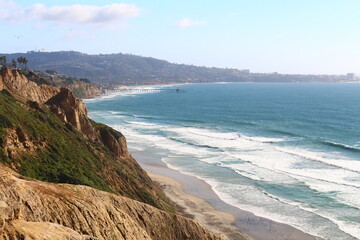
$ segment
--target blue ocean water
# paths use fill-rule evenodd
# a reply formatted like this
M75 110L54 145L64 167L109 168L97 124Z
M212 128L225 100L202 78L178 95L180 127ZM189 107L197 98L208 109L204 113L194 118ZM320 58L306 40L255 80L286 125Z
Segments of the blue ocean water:
M354 83L230 83L226 84L193 84L177 86L187 93L163 93L113 94L86 101L90 117L120 130L127 138L129 148L147 151L154 149L163 155L162 161L172 168L207 181L221 199L230 204L258 215L291 225L305 232L328 239L360 239L360 84ZM172 88L175 86L164 86L164 88Z

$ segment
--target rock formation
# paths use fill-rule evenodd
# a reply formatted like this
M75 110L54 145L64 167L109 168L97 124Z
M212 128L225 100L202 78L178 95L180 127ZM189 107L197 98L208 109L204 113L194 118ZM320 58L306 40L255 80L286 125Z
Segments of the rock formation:
M105 125L102 125L98 124L97 127L98 132L99 130L100 138L103 143L114 155L119 157L122 158L127 157L129 154L127 148L126 138L122 134L115 130Z
M7 239L75 239L89 239L144 240L148 239L159 240L221 240L219 236L208 232L192 220L170 213L164 212L145 204L123 197L93 189L89 187L70 185L61 185L42 182L25 178L0 164L0 239Z
M68 89L74 93L74 95L80 98L89 98L97 96L102 94L104 92L94 85L89 83L78 81L72 84L67 86Z
M22 96L12 87L17 79L21 79L18 89L26 89L23 85L32 86L36 89L39 85L33 85L22 75L8 69L2 69L4 77L0 81L3 89L0 93L0 162L5 163L13 169L26 176L55 183L67 183L88 185L98 189L116 193L125 196L150 204L164 210L173 211L174 207L165 196L159 185L152 181L145 172L127 151L126 140L122 134L107 126L90 120L87 115L87 110L83 102L77 98L67 89L58 90L53 96L47 95L48 100L44 103L33 101Z
M38 85L34 82L28 80L25 76L21 74L15 69L4 68L0 72L0 91L4 89L8 91L12 95L17 98L23 100L29 100L34 101L40 103L44 103L59 92L59 88L54 87L46 85Z
M81 132L86 136L94 140L97 135L95 129L92 125L87 115L87 109L84 103L79 99L74 96L71 91L65 88L61 88L60 92L55 95L48 100L45 104L50 106L50 108L62 121L66 123L68 122L72 124L75 128L77 130Z

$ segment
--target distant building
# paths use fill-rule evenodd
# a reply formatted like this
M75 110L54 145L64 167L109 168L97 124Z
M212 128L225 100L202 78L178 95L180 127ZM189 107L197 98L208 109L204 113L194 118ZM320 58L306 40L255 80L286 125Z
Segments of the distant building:
M346 77L347 75L347 80L355 80L355 74L353 73L347 73Z

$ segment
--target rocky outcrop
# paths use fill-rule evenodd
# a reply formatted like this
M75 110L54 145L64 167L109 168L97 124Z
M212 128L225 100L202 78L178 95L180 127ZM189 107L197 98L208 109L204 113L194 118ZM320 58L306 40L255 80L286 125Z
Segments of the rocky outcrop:
M61 88L60 92L48 100L45 104L50 106L50 108L57 116L61 118L64 123L68 122L72 124L75 128L77 130L83 133L83 134L91 139L96 139L97 135L96 131L89 119L87 115L87 109L84 103L79 99L74 96L71 91L65 88Z
M100 135L100 139L105 146L116 156L122 158L126 158L129 154L127 148L126 137L125 139L124 135L108 126L101 124L95 124L95 126Z
M123 197L93 189L89 187L70 185L59 185L26 179L0 164L0 239L91 239L144 240L148 239L159 240L221 240L219 236L209 233L192 220L173 214L162 211L148 205Z
M10 94L18 99L27 101L28 100L34 101L39 103L43 103L47 101L59 92L59 88L54 87L42 84L43 85L38 85L34 82L28 80L25 76L21 74L15 69L3 68L0 72L0 91L4 89L8 91Z
M70 228L68 228L58 224L46 222L29 222L21 220L14 220L9 222L3 232L1 237L5 240L16 240L20 239L33 240L65 240L63 239L70 240L96 240L92 237L87 235L82 235Z
M5 90L10 93L13 97L23 101L30 101L34 106L37 103L49 105L53 113L54 113L65 123L71 123L75 129L81 132L91 140L106 140L106 146L110 148L115 155L123 156L127 154L125 138L120 139L112 138L113 135L109 135L99 139L99 133L95 130L87 115L87 110L85 104L72 93L69 89L61 88L61 89L43 84L39 85L33 81L28 80L28 78L21 74L16 69L4 68L0 72L0 91ZM73 86L76 88L84 87L90 91L85 91L87 96L99 94L99 89L87 83L83 82L78 86ZM33 75L32 78L36 78Z
M45 146L45 142L35 143L30 140L28 135L19 128L7 128L6 130L5 128L6 134L1 141L4 148L4 155L12 159L20 157L24 153L31 154L35 153L37 149L42 148Z
M96 86L90 83L80 81L76 81L71 84L66 86L66 88L67 88L73 92L76 97L81 98L89 98L97 96L102 94L104 92L101 90Z

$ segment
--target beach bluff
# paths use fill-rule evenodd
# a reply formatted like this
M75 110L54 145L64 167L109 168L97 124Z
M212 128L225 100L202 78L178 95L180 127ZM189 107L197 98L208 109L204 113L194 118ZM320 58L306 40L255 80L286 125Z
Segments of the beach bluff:
M117 239L200 240L218 240L222 239L218 234L210 233L194 221L176 214L174 205L164 194L160 186L151 180L127 150L125 137L119 132L88 119L86 106L78 99L70 91L32 82L15 69L3 68L0 73L0 229L0 239Z

